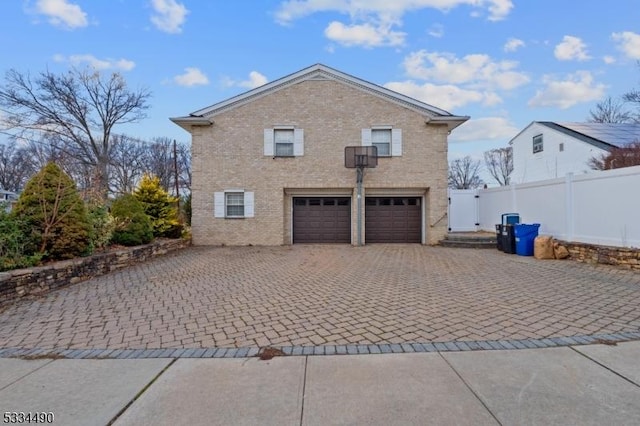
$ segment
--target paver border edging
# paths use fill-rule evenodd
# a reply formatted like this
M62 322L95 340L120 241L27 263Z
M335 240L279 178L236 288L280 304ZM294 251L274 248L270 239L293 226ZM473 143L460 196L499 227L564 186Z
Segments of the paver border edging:
M601 344L613 345L624 342L640 340L640 330L636 332L626 332L614 334L581 335L568 337L554 337L539 339L517 339L478 341L459 341L416 343L345 345L305 346L269 346L280 350L287 356L303 356L405 353L427 353L530 349ZM257 356L262 348L254 347L244 347L240 348L193 348L139 349L52 349L30 348L0 348L0 358L15 358L31 360L38 359L122 359L177 358L247 358Z

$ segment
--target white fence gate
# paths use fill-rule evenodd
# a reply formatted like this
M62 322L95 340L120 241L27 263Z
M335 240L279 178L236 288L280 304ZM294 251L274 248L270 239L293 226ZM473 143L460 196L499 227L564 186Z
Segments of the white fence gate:
M448 222L449 232L473 232L479 230L479 198L477 189L461 190L449 189Z

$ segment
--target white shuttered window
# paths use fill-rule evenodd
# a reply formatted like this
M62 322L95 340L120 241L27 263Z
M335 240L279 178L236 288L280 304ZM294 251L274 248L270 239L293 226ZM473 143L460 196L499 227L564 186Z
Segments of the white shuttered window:
M264 155L274 157L285 157L300 156L304 155L304 133L303 129L296 129L292 128L278 128L264 129Z
M397 156L402 156L402 130L394 128L381 126L367 129L362 129L362 135L361 144L364 146L377 146L378 157Z
M241 190L229 190L221 192L216 192L214 195L214 217L219 218L245 218L254 217L254 193L252 192Z

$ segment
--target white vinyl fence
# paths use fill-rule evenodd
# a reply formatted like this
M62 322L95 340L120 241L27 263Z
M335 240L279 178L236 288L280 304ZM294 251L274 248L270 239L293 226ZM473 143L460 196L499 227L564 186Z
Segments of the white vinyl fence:
M477 231L479 226L479 220L478 189L461 190L449 189L448 194L449 209L448 210L448 228L450 232L462 232Z
M500 223L502 213L519 213L521 223L541 223L539 234L550 235L561 240L621 247L640 247L640 166L576 175L570 174L563 178L479 190L479 216L480 230L495 231L495 224Z

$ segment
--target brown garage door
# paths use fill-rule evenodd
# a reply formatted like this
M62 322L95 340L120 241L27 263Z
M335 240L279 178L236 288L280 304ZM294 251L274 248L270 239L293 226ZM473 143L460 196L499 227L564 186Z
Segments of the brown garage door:
M421 243L421 213L420 198L416 197L367 197L365 201L365 243Z
M333 197L316 197L310 198L294 197L293 202L293 243L351 243L350 198L344 197L337 198Z

